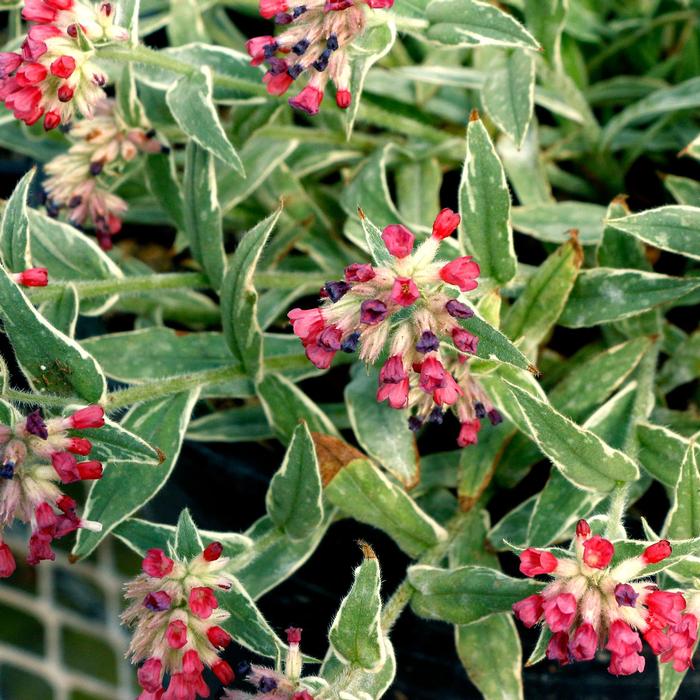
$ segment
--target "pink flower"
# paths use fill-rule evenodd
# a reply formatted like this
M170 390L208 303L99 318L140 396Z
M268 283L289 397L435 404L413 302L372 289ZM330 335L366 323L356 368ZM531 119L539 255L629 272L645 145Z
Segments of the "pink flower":
M19 285L30 287L42 287L48 285L48 272L46 268L30 268L14 275L14 279Z
M90 428L98 428L104 426L104 409L98 405L91 405L75 412L68 419L70 427L79 430Z
M305 351L306 357L319 369L328 369L336 353L336 350L329 350L317 343L315 344L306 345Z
M279 96L285 93L289 88L294 79L287 72L273 73L269 70L263 77L263 81L267 86L268 93L272 95Z
M13 574L16 568L16 563L12 552L7 544L0 541L0 578L7 578Z
M614 554L614 546L610 541L599 536L595 535L583 543L584 549L583 560L586 565L592 568L601 569L605 569L609 564Z
M564 632L560 632L553 635L548 644L546 652L546 657L551 660L558 661L561 665L565 665L569 662L568 643L568 635Z
M191 590L189 597L189 606L193 613L201 619L206 619L210 617L214 609L218 607L217 601L212 589L208 587L196 587Z
M589 525L586 520L582 519L578 521L576 528L576 535L578 538L587 539L591 534L591 529Z
M167 592L161 590L150 593L144 598L143 605L144 607L153 612L161 612L169 609L172 603L172 600L170 596Z
M288 100L289 104L295 109L302 111L312 116L318 113L324 94L322 91L311 85L306 85L299 94L293 97Z
M661 630L656 628L650 627L643 635L644 640L649 644L654 654L659 655L671 649L673 645L666 634Z
M161 687L162 681L163 669L162 662L157 658L151 657L140 667L137 674L139 685L148 692L153 693L157 692Z
M406 228L398 223L385 227L382 233L382 238L390 254L397 258L401 259L410 255L413 249L415 238L413 234Z
M98 480L102 478L103 472L103 466L100 461L92 460L76 463L80 480Z
M276 41L274 37L270 36L259 36L251 39L246 42L246 49L248 53L252 58L251 65L256 66L264 62L266 58L265 51L266 47L271 47L276 46Z
M394 282L391 294L391 299L396 303L404 307L410 306L421 297L417 286L412 279L404 277L397 277Z
M463 352L476 355L479 338L467 331L456 326L452 331L452 337L456 347Z
M212 626L207 631L207 638L214 647L221 648L226 648L231 643L232 639L231 635L219 626Z
M345 280L348 282L366 282L375 278L376 274L371 264L353 263L345 268Z
M261 16L267 19L271 19L280 13L285 13L289 9L286 0L260 0L259 9Z
M351 94L350 90L345 89L341 89L336 91L336 102L337 106L341 109L346 109L350 107L351 101Z
M224 685L229 685L235 679L235 675L229 664L223 660L219 660L211 666L213 672L217 677L220 682Z
M641 556L642 559L645 564L655 564L667 558L671 554L672 550L671 546L668 540L662 540L646 548Z
M543 612L543 599L541 595L534 594L512 605L512 609L517 618L528 628L532 628L539 620L542 616Z
M387 360L380 371L379 378L379 384L376 399L379 403L388 399L389 407L396 409L402 409L407 405L409 388L409 381L408 376L404 368L402 358L398 355L394 355Z
M53 61L50 67L51 73L53 75L60 78L65 79L69 78L75 70L76 66L76 60L72 57L67 55L63 55Z
M668 634L669 642L672 647L664 652L660 659L663 663L673 660L673 667L675 671L680 672L684 671L692 667L692 658L694 647L698 637L698 620L693 614L684 614L679 622L670 627Z
M479 265L473 261L471 256L465 256L456 259L448 263L441 268L439 274L441 279L448 284L458 286L460 290L464 292L474 290L478 285L476 279L480 273Z
M586 661L594 658L598 643L598 636L593 626L587 622L583 622L575 631L571 639L569 647L570 652L573 658L578 661Z
M460 215L447 208L443 208L436 218L433 224L432 231L432 236L438 240L442 240L452 234L458 226L461 219Z
M529 577L533 577L538 575L551 573L556 569L557 563L556 557L547 551L528 548L519 555L520 559L520 572Z
M445 370L441 362L435 357L430 356L421 363L419 384L425 392L431 394L437 389L443 386L446 374Z
M313 342L323 329L324 325L324 320L321 310L317 308L306 310L295 308L290 311L287 316L292 321L294 334L301 339L304 344Z
M360 322L369 325L375 325L381 322L386 318L388 311L386 304L380 300L376 299L362 301L360 308Z
M66 449L70 452L78 455L85 456L89 454L92 448L92 444L89 440L84 438L74 437L75 438L70 438Z
M647 595L644 601L649 613L648 623L654 627L663 628L670 624L676 624L681 619L681 613L686 607L686 601L681 593L657 590Z
M577 601L574 595L570 593L563 593L551 598L545 598L543 604L544 615L547 623L552 632L564 632L569 629L576 615L577 609Z
M436 404L441 405L453 405L464 393L451 374L446 371L444 376L442 385L433 391L433 399Z
M634 653L626 656L622 656L617 654L612 654L608 668L608 672L617 676L623 675L624 676L643 671L645 667L645 660L643 656Z
M180 620L173 620L168 625L165 637L170 648L175 649L181 649L187 642L187 626Z
M463 420L457 440L457 442L460 447L465 447L473 444L477 444L478 440L477 435L481 426L481 422L477 419L464 421Z
M56 472L63 483L71 483L80 480L80 475L78 470L77 461L73 455L66 452L58 452L53 454L51 458L52 464Z
M162 549L156 548L152 548L147 551L146 556L143 560L142 565L142 570L151 577L158 578L162 578L170 574L174 566L174 561L166 555Z
M10 52L0 52L0 79L5 78L16 71L22 63L22 56L16 53Z
M633 654L642 650L642 643L639 634L630 627L630 625L622 620L619 619L612 622L608 634L608 639L605 648L617 655L624 657Z

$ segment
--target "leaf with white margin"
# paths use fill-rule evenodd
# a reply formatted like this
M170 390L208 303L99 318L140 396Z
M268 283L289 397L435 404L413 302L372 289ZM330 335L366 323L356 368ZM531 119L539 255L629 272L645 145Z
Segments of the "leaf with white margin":
M9 269L14 272L20 272L33 266L30 251L30 229L28 217L27 197L36 171L34 167L23 176L5 204L0 221L0 258Z

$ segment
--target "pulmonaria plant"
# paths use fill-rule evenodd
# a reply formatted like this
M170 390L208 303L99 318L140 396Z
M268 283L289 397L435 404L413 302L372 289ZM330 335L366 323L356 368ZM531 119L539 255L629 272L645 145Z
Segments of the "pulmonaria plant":
M44 560L54 560L55 556L51 549L52 542L80 528L100 530L101 524L81 519L76 513L76 501L61 492L59 483L67 484L83 480L101 479L103 468L99 461L78 461L76 456L87 456L93 448L89 440L73 433L82 429L102 427L104 420L102 407L88 406L65 418L43 419L39 411L35 411L10 426L0 424L0 578L10 577L17 566L13 555L2 536L5 529L11 526L15 519L31 525L27 562L33 566Z
M224 694L224 700L314 700L313 695L299 684L302 670L302 656L300 650L301 635L302 629L291 627L286 630L288 648L285 663L284 672L258 665L253 665L243 662L236 669L237 673L248 684L254 686L255 691L251 692L239 690L227 690Z
M683 671L691 666L692 653L697 636L699 604L695 597L691 608L681 592L661 590L651 581L642 578L645 567L665 560L672 552L668 541L662 540L646 548L640 556L631 558L611 566L615 550L613 543L598 535L592 535L590 527L584 519L577 524L574 546L575 558L557 557L547 550L527 549L520 554L520 571L527 576L550 575L554 578L542 591L513 605L514 614L529 628L542 621L552 634L546 652L547 657L562 664L593 659L599 647L608 650L611 655L608 671L615 675L628 675L645 670L645 658L641 655L643 638L662 663L672 661L675 671Z
M393 7L393 0L311 0L292 6L285 0L260 0L260 15L288 28L277 36L261 36L248 40L246 47L254 66L267 62L268 69L263 79L271 95L282 95L303 75L308 76L308 82L298 94L288 100L291 106L310 115L318 113L329 80L335 85L336 103L339 108L346 109L350 106L352 98L350 87L352 74L352 61L351 54L353 42L364 33L366 25L365 7L387 9Z
M162 549L149 549L142 563L143 573L126 585L125 597L131 602L121 617L124 624L135 628L128 653L134 663L143 662L138 672L138 680L143 690L138 700L193 700L197 697L209 697L209 689L201 673L209 667L224 685L230 684L235 676L228 663L219 658L219 651L230 644L231 636L219 625L229 617L229 613L219 607L215 590L229 590L232 584L232 577L224 571L229 559L222 556L223 547L219 542L212 542L199 554L187 561L168 557ZM165 674L169 676L168 688L163 688Z
M477 351L478 337L463 328L460 321L475 315L470 307L457 299L459 293L475 290L480 272L479 265L468 256L459 257L448 262L435 260L442 241L454 232L460 221L459 215L444 208L435 219L431 235L414 250L415 236L400 224L388 225L381 234L390 258L385 266L357 263L347 266L343 280L328 282L322 290L322 307L308 310L296 308L288 313L295 333L303 342L307 358L318 368L327 369L338 351L352 353L359 348L360 359L373 366L387 349L388 356L379 372L377 402L387 401L392 409L410 409L409 428L416 431L426 422L442 423L445 409L450 407L461 421L458 445L476 444L482 418L487 417L493 425L503 420L481 386L468 370L467 359Z
M108 251L112 246L112 237L121 230L122 222L121 218L128 207L123 199L110 191L110 185L139 154L161 152L163 147L148 126L134 127L128 125L112 99L103 98L96 104L93 118L76 122L69 131L70 147L66 153L56 157L44 167L49 176L43 184L47 199L46 206L49 215L58 216L62 208L67 209L68 222L77 227L93 224L100 246Z
M48 131L71 121L77 112L91 118L96 105L105 95L103 88L108 78L95 61L91 42L102 43L128 40L128 32L114 24L115 12L114 5L109 2L94 3L81 0L25 0L22 12L23 19L33 23L19 51L0 53L0 99L16 118L31 126L43 117L44 128Z

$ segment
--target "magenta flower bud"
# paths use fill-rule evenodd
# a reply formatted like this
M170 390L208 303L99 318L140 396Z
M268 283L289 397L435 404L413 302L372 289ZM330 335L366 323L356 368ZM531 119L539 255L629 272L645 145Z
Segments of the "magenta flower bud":
M388 311L385 303L377 299L367 300L362 302L360 310L360 322L368 325L375 325L381 322L386 318Z
M143 605L145 607L153 612L162 612L169 609L172 602L170 596L163 590L150 593L144 598Z
M658 563L670 556L672 549L668 540L662 540L646 548L641 556L642 559L645 564L653 564Z
M513 604L512 609L516 617L528 628L532 628L540 619L543 613L543 600L542 595L534 594L526 598Z
M231 667L226 661L220 660L212 665L212 671L224 686L231 684L235 680L235 675Z
M70 427L77 429L98 428L104 426L104 411L102 407L98 405L92 405L76 411L68 420Z
M163 578L172 572L174 565L174 561L166 555L162 549L156 548L150 548L147 552L142 564L142 570L151 577L158 578Z
M48 432L46 424L43 419L40 411L38 409L27 415L25 425L27 432L40 438L46 440L48 437Z
M63 483L72 483L81 479L76 458L71 454L67 452L57 452L52 455L51 459L54 469Z
M215 561L219 559L223 552L223 546L221 542L216 541L209 544L203 551L202 555L205 560L209 562Z
M212 626L207 631L207 637L212 645L219 648L226 648L231 643L232 639L231 635L219 626Z
M302 628L290 627L285 630L287 636L287 640L288 644L300 644L302 632Z
M659 655L671 649L673 645L671 641L665 633L661 630L656 628L650 627L643 636L644 640L649 644L654 654Z
M163 668L162 663L158 658L151 657L138 669L137 676L139 684L144 690L150 693L155 693L161 689Z
M519 555L520 559L520 572L529 577L533 577L538 575L551 573L556 569L557 563L556 557L547 551L528 548Z
M465 304L454 299L450 299L446 304L445 307L450 316L461 319L466 319L474 316L473 310Z
M445 380L446 373L442 364L437 358L430 356L423 361L421 365L419 383L421 388L427 393L432 394L434 391L442 386Z
M16 563L12 552L7 544L0 542L0 578L7 578L11 576L16 569Z
M564 632L560 632L553 635L548 644L546 652L546 657L551 660L557 661L562 665L569 663L568 642L568 635Z
M172 649L181 649L187 642L187 626L180 620L173 620L168 625L165 636L168 646Z
M608 632L608 639L605 648L610 651L621 656L627 656L642 650L642 643L639 634L630 627L630 625L622 620L619 619L612 622Z
M584 621L575 631L569 644L569 650L573 658L578 661L585 661L592 660L595 655L598 643L598 637L596 631L590 623Z
M15 281L19 284L26 287L43 287L48 285L48 272L46 268L40 267L28 269L14 275Z
M432 332L428 330L422 332L421 336L415 346L417 351L424 354L429 352L433 352L439 350L439 338Z
M493 408L488 411L487 415L490 423L493 426L499 425L503 421L503 417L497 409Z
M208 619L211 615L214 609L218 608L218 603L212 589L208 587L196 587L191 590L189 597L189 607L194 614L201 619Z
M458 433L457 444L461 447L466 447L473 444L477 444L478 440L478 433L481 427L481 422L477 419L473 420L462 421L459 435Z
M306 85L299 94L289 99L288 102L294 109L304 112L312 117L317 114L324 96L324 92L310 85Z
M437 405L453 405L464 392L449 372L445 372L444 379L441 386L434 390L433 395L433 399Z
M345 268L345 280L348 282L366 282L375 278L376 274L371 264L353 263Z
M100 461L91 460L77 463L77 467L80 480L98 480L102 478L103 472L103 466Z
M0 79L4 79L16 71L22 63L22 56L16 53L10 52L0 52Z
M341 89L336 92L336 102L337 106L341 109L348 109L351 103L352 97L350 90L345 89Z
M76 63L75 59L67 55L63 55L53 61L50 67L51 73L53 75L60 78L65 79L69 78L74 72L76 67Z
M621 606L635 607L638 595L631 585L624 583L618 583L614 590L614 594L617 604Z
M329 326L320 333L318 340L318 344L324 349L328 351L336 352L341 349L342 336L342 332L337 326Z
M259 6L260 15L266 19L272 19L279 13L287 12L288 6L286 0L261 0Z
M432 236L438 240L442 240L447 237L448 237L455 231L459 224L461 219L460 215L447 208L443 208L436 218L433 224L432 231Z
M448 263L440 269L439 274L441 279L448 284L455 285L463 292L470 291L476 288L478 284L476 280L480 274L480 269L478 264L474 262L471 256L465 256L456 259Z
M591 533L591 529L589 525L586 520L582 519L578 521L576 528L576 536L580 538L588 538Z
M544 616L547 623L552 632L567 632L576 617L577 609L577 601L573 594L569 593L562 593L551 598L545 599L543 603Z
M461 351L471 354L476 354L479 339L478 337L461 328L455 327L452 331L452 337L456 347Z
M585 541L583 545L584 549L583 559L585 564L591 568L604 569L610 564L614 554L614 546L610 541L600 536L596 535Z
M390 254L397 258L401 259L410 255L413 249L415 238L413 234L406 228L398 223L385 227L382 234L382 238Z

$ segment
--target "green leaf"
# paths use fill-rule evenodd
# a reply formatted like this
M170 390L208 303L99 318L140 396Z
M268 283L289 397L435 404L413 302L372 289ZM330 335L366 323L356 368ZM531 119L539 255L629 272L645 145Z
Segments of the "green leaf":
M635 315L669 301L673 301L700 288L700 278L679 278L643 271L607 268L597 268L592 270L584 270L579 274L566 306L559 320L560 324L572 328L586 327L619 320Z
M213 155L192 141L187 144L186 152L183 189L185 194L184 201L184 230L187 236L193 256L202 266L214 289L220 290L226 271L227 262L224 247L222 217L218 199L217 178Z
M502 50L494 49L489 55L483 67L489 76L482 87L481 96L484 108L489 116L499 129L509 136L518 148L522 146L533 114L535 81L535 58L528 52L517 50Z
M691 441L682 460L671 509L668 514L664 529L664 535L671 539L689 539L700 535L700 479L695 442Z
M79 397L90 404L102 401L106 387L105 379L97 362L73 340L51 326L31 304L3 267L0 266L0 316L4 325L4 331L11 343L18 362L33 388L39 392Z
M603 234L604 220L606 213L605 207L599 205L581 202L558 202L549 204L537 204L525 206L514 207L512 211L512 225L516 230L534 237L538 240L560 244L566 242L570 236L570 231L575 228L579 233L579 244L584 245L595 245L599 243Z
M401 549L411 556L415 557L446 538L446 532L441 526L421 510L412 498L368 461L359 459L353 461L338 472L326 487L325 493L328 499L339 508L361 522L367 523L384 531L390 535Z
M177 523L173 545L174 550L177 556L183 560L189 560L201 554L204 548L202 540L190 514L189 510L185 508L181 512Z
M177 176L174 154L172 151L168 153L148 154L145 160L145 174L149 189L157 201L168 215L177 229L181 231L185 231L185 205L183 191Z
M662 426L645 423L641 423L637 426L636 433L640 448L639 458L641 466L652 476L668 487L675 488L679 477L681 464L691 443L680 435ZM695 461L699 458L700 449L695 445Z
M657 248L681 254L694 259L700 259L700 236L697 232L700 228L700 208L682 205L670 205L622 217L608 220L607 224L611 227L629 234L642 241Z
M274 523L285 532L290 539L295 540L306 539L312 531L320 526L324 517L320 471L313 441L306 424L302 423L296 427L282 464L271 480L266 499L267 512Z
M243 237L230 261L229 269L224 280L221 296L223 330L230 349L233 355L243 366L251 379L258 380L262 377L263 347L262 330L257 318L257 302L258 296L254 283L255 271L266 242L280 215L282 209L278 209L275 213L260 222Z
M329 630L329 640L332 650L342 663L372 672L382 669L386 659L381 626L381 598L380 594L381 574L378 560L367 546L364 561L355 569L353 584L348 594L343 600Z
M459 197L461 220L459 235L461 248L475 257L481 269L482 274L498 283L505 283L515 276L517 265L510 222L510 195L502 166L487 132L477 113L473 112L467 127L466 144L466 156L461 177Z
M0 258L8 269L14 272L20 272L32 266L32 259L30 249L30 227L28 217L27 196L36 172L34 167L22 177L5 205L0 222Z
M558 412L549 404L534 398L531 394L511 384L509 388L522 413L522 418L527 426L529 435L569 481L583 490L606 492L612 490L619 481L633 481L639 478L639 471L634 462L622 452L611 448L593 433L579 426Z
M219 119L212 97L212 74L210 66L204 65L196 72L180 77L166 92L166 101L179 127L197 144L218 158L226 165L242 173L243 167L238 154L227 138Z
M89 439L93 446L90 455L91 459L96 459L106 464L110 468L115 465L137 468L145 465L156 466L161 463L163 456L158 450L136 434L127 429L121 424L106 417L104 425L100 428L81 429L80 435Z
M36 210L28 210L32 241L31 243L33 263L48 268L50 281L111 280L124 278L124 273L105 252L100 249L93 237L89 237L67 224L55 220ZM117 300L117 296L81 300L80 307L81 314L92 316L100 315L110 308Z
M62 288L60 296L53 300L43 303L39 309L43 317L55 328L70 338L74 338L76 325L79 313L79 301L78 294L74 285L70 284Z
M440 190L442 183L442 174L438 158L425 158L414 162L410 162L400 165L395 172L397 201L399 210L402 216L413 225L426 227L431 226L434 218L434 213L440 210Z
M468 625L457 625L455 631L457 653L471 680L478 689L485 700L516 700L524 698L521 675L522 659L522 652L518 633L511 612L495 614Z
M539 49L539 44L526 29L511 16L492 5L472 0L434 0L428 5L426 13L431 25L427 33L428 38L445 44L466 46L487 45L507 46L534 49Z
M458 461L458 494L460 505L463 509L469 509L480 498L490 482L498 463L498 458L504 447L504 443L508 437L507 431L501 426L496 429L480 432L479 437L479 447L475 450L463 449L459 452Z
M688 337L664 364L658 376L658 388L665 394L684 384L691 382L700 376L700 331L696 331Z
M418 616L446 621L454 624L465 625L481 620L495 613L510 612L514 603L541 590L544 584L528 579L512 578L494 569L480 566L464 566L449 570L423 565L414 565L408 569L408 580L416 591L411 599L411 607Z
M356 438L362 449L408 488L415 486L420 478L419 458L414 435L407 427L407 416L405 411L390 408L386 403L376 402L376 393L378 373L375 369L367 370L358 363L353 369L352 381L345 388L345 400L351 425Z
M300 389L285 377L277 374L267 374L256 386L257 392L264 409L268 422L282 442L286 443L290 441L299 421L305 421L310 431L334 435L339 435L333 424L320 408Z
M624 197L618 197L612 201L607 210L605 227L602 240L597 251L597 257L598 265L605 267L622 267L650 271L652 267L646 257L643 244L633 237L610 225L610 221L616 219L624 217L630 213Z
M690 178L668 174L662 175L663 183L666 188L673 196L679 204L695 207L700 207L700 182Z
M514 304L509 309L502 326L503 332L518 343L520 348L527 356L535 357L539 346L548 336L565 306L583 261L583 251L574 237L549 256L537 269L527 283L522 293Z
M170 0L170 7L169 20L166 26L167 33L170 44L176 46L207 39L198 0Z
M115 465L107 468L101 480L93 483L85 505L83 517L101 522L102 532L94 532L84 529L79 530L73 553L81 558L90 554L113 528L130 516L149 501L164 485L175 467L192 410L199 394L194 391L142 403L132 408L123 419L122 426L138 435L147 442L157 446L166 457L159 466L142 467L136 479L132 476L133 467L126 465Z
M525 14L527 26L542 46L544 59L551 65L557 68L561 67L561 51L562 33L564 29L569 4L569 0L525 0Z
M396 39L396 25L389 14L385 23L377 26L370 27L352 43L353 63L353 69L349 88L352 96L352 101L346 112L345 123L346 139L350 139L358 113L365 81L371 67L378 61L389 53Z

